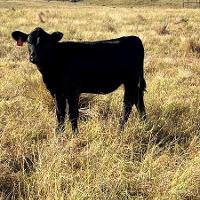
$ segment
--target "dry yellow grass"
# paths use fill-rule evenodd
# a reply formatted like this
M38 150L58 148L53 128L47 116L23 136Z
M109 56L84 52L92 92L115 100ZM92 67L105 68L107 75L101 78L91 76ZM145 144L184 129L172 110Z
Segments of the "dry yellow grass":
M199 51L194 51L187 46L191 38L196 38L193 44L198 47L200 10L172 9L134 8L90 6L52 2L44 5L40 2L31 3L13 2L7 3L0 1L0 106L0 199L51 199L67 199L71 200L88 199L116 200L135 199L161 200L168 199L200 199L200 143L199 139L200 127L200 84ZM147 82L147 91L145 98L148 116L148 121L143 124L138 121L137 114L134 110L123 133L119 133L117 127L122 105L122 92L121 88L109 95L88 97L88 105L90 118L86 121L80 121L80 134L73 139L70 126L67 122L67 128L66 137L59 137L54 134L54 128L56 124L53 101L43 85L40 75L35 66L29 63L26 45L22 48L17 47L11 37L11 32L17 29L28 32L40 25L46 30L50 32L58 30L64 33L64 40L94 40L107 39L125 35L137 35L143 40L145 47L145 75ZM167 23L168 34L158 34L156 31L163 23ZM182 20L178 24L176 19L187 19L187 21ZM43 13L41 22L40 13Z

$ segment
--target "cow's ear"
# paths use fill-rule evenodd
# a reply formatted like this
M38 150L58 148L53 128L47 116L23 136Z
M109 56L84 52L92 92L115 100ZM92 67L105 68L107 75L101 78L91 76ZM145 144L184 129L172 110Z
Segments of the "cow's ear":
M57 42L61 40L63 36L63 33L59 32L55 32L51 34L51 37L54 42Z
M27 41L28 34L26 34L22 32L18 31L14 31L12 34L13 39L17 41L17 46L23 46L23 43Z
M17 41L20 39L23 41L21 42L26 42L27 40L28 34L26 34L22 32L18 31L14 31L12 34L13 39Z

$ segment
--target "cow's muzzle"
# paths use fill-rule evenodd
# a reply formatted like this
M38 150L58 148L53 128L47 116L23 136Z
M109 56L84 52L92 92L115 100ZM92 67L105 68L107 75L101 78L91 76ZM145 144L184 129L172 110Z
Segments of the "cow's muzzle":
M30 58L30 62L34 64L38 64L39 60L34 56L31 55Z

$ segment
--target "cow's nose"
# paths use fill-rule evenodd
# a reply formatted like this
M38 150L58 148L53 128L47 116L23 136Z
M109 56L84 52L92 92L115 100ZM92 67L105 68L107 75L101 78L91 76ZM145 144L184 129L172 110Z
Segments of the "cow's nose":
M33 62L34 60L33 55L30 55L30 61Z
M36 64L37 63L37 59L34 55L30 55L30 62L33 62L31 63Z

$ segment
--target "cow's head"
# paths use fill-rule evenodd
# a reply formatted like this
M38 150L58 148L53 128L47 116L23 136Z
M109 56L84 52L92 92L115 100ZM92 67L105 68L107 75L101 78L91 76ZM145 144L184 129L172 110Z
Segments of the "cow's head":
M35 28L30 34L28 34L18 31L14 31L12 34L13 39L17 41L17 45L20 46L22 46L24 42L27 42L28 44L29 56L30 62L34 63L35 64L43 63L46 59L49 59L51 55L52 47L59 41L60 41L63 36L64 35L60 32L55 32L51 34L50 34L46 32L41 28L37 27L39 28Z

